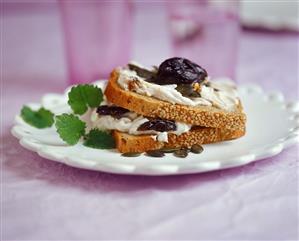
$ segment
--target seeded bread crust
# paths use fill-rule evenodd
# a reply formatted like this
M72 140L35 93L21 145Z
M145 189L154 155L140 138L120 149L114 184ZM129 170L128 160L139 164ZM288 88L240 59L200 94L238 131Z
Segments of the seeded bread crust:
M243 130L246 122L246 116L243 112L242 106L240 101L236 109L236 111L230 112L213 107L202 106L198 107L194 107L178 104L174 104L151 97L146 96L130 91L123 90L118 84L117 82L119 74L117 70L114 70L111 75L106 88L105 93L108 101L114 104L130 110L147 117L159 118L179 121L197 126L219 128L234 130Z
M163 147L190 147L195 144L205 144L236 139L244 135L245 133L245 129L230 131L232 130L201 127L194 127L188 132L182 134L178 136L174 134L168 133L168 142L159 142L155 140L151 135L141 135L137 136L117 131L112 131L116 142L116 146L119 152L123 153L130 152L143 152L151 150L155 150L159 149Z

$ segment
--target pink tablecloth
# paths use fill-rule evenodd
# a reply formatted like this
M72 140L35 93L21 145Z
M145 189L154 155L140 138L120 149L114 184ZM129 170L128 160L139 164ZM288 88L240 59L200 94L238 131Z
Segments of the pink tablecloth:
M203 174L166 177L122 176L77 169L44 159L20 146L10 132L14 116L25 102L38 101L45 92L61 92L65 86L65 76L61 40L56 10L51 8L47 11L42 13L32 11L28 13L14 9L3 14L3 64L1 104L1 153L2 193L1 200L2 240L68 240L91 239L162 239L267 240L298 240L298 149L294 147L284 151L279 155L243 167ZM280 89L289 99L296 99L298 86L298 35L278 33L244 32L242 36L238 82L255 82L270 90ZM142 35L141 21L147 21L148 13L144 11L136 17L140 20L137 24L135 58L142 61L142 56L147 56L147 60L155 61L168 54L166 44L159 42L160 51L153 51L152 40ZM155 22L149 22L151 27L156 28L163 21L163 15L156 14ZM141 46L147 46L145 51Z

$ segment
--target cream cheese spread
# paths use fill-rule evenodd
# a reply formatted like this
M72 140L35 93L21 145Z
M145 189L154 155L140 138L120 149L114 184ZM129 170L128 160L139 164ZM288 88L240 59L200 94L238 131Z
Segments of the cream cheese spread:
M201 87L200 93L201 97L190 98L183 96L180 92L176 90L177 84L165 85L160 85L148 82L142 77L138 76L136 72L127 68L118 68L119 74L118 83L122 89L135 92L139 94L149 96L165 101L175 104L175 103L184 105L193 106L212 106L229 111L233 111L236 107L239 101L235 85L230 79L226 78L219 78L209 82L209 86L203 85Z
M166 142L168 141L168 133L172 133L177 135L181 135L183 133L187 132L191 129L191 125L179 122L176 122L176 127L177 127L175 131L165 132L159 132L152 130L142 131L138 131L138 126L150 120L133 112L128 112L122 117L118 119L112 116L108 115L99 115L96 111L96 109L94 109L91 114L90 118L91 128L97 128L101 130L117 130L128 133L134 135L139 135L148 134L155 135L155 138L157 141Z

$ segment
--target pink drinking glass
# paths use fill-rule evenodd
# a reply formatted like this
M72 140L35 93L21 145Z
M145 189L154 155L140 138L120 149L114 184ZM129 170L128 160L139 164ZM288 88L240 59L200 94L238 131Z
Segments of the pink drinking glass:
M69 83L73 84L89 82L102 78L107 78L114 67L126 64L130 58L132 33L132 7L129 1L125 0L119 1L109 1L105 0L97 1L82 1L60 0L59 2L64 32L67 62L69 73Z
M174 1L169 1L167 4L169 18L172 49L173 55L187 58L197 63L206 69L211 77L218 77L225 76L235 79L238 49L239 31L240 33L238 10L239 4L237 0L232 1L230 0L213 1L205 0L197 1L189 0L185 1L179 0Z

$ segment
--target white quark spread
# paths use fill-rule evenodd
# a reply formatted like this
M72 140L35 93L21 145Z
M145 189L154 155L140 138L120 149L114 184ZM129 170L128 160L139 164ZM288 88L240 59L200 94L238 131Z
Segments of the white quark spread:
M122 89L127 90L133 91L142 95L150 96L155 98L175 104L175 103L184 105L193 106L214 106L224 110L233 111L238 103L238 97L235 85L230 79L226 78L221 78L215 79L211 82L209 82L209 86L202 85L200 92L201 97L192 98L184 97L180 92L176 90L177 84L165 85L160 85L148 82L142 77L138 76L136 72L127 68L119 68L119 74L118 83Z
M239 101L236 88L234 84L230 79L224 78L215 79L207 85L201 85L200 94L201 97L191 98L184 97L180 92L176 90L177 84L165 85L160 85L148 82L142 77L138 76L136 72L127 68L119 68L119 74L118 83L122 89L136 92L142 95L150 96L164 101L191 106L214 106L226 110L231 111L235 109L236 105ZM162 142L168 142L168 133L172 133L178 135L187 132L191 129L191 125L180 122L175 122L176 126L176 131L160 132L152 130L142 131L138 131L139 126L150 120L133 112L127 112L120 118L116 118L110 115L99 115L94 108L89 115L90 115L89 128L97 128L101 130L116 130L134 135L151 135L153 139ZM106 86L106 82L95 82L97 86L101 87L103 92ZM103 105L111 105L104 97ZM136 65L142 66L136 63L133 64Z
M90 121L91 119L91 128L97 128L101 130L116 130L134 135L152 134L155 140L162 142L168 142L168 133L172 133L177 135L181 135L183 133L187 132L191 129L191 125L179 122L175 123L177 128L175 131L165 132L159 132L152 130L142 131L138 131L137 127L150 120L133 112L129 112L125 114L120 118L118 119L110 115L99 115L96 111L96 109L94 109L91 114Z

